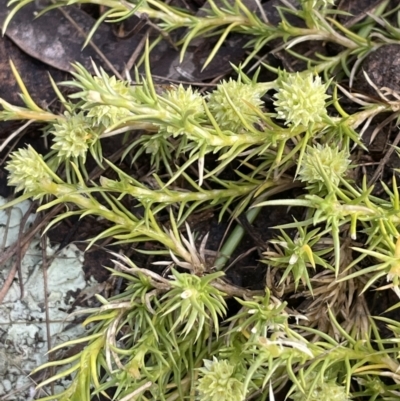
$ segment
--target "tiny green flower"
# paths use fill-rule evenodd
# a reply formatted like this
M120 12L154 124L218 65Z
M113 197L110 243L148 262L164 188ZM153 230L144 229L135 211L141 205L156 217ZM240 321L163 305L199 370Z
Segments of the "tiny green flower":
M195 91L189 86L186 90L181 84L179 86L166 91L161 95L161 99L165 99L168 102L166 106L167 109L171 109L171 106L174 107L174 111L179 109L179 113L183 115L189 115L195 119L203 119L205 115L203 104L202 96L196 91Z
M335 0L302 0L303 5L305 3L310 6L311 9L319 8L323 9L328 7L329 5L333 6L335 2Z
M395 245L394 256L390 264L390 269L387 275L387 281L389 282L393 282L393 290L400 299L400 290L399 286L400 282L400 237L398 237L398 238Z
M318 242L320 238L317 234L319 230L318 228L309 232L304 227L298 227L298 232L293 239L285 232L281 230L282 235L275 239L269 242L275 245L278 252L274 252L268 251L263 253L266 257L265 263L285 269L279 283L283 283L287 278L289 274L293 274L294 283L296 291L300 281L303 285L308 287L311 293L313 292L309 274L309 267L312 267L315 271L316 265L320 265L326 268L328 265L321 256L330 251L328 249L314 251L313 248Z
M131 111L124 107L108 104L100 104L103 103L101 94L108 94L124 98L128 100L133 100L132 94L135 92L135 88L130 86L128 82L120 80L113 76L109 77L103 70L100 74L98 70L98 76L93 77L94 82L93 86L95 90L92 90L81 94L86 103L81 107L88 111L87 117L92 119L94 127L95 126L106 128L118 123L125 118L132 115Z
M340 151L337 147L333 148L327 145L322 145L318 144L313 147L308 147L302 160L299 172L299 179L308 184L317 184L319 190L326 186L326 178L329 178L329 184L338 185L341 177L345 175L349 167L351 161L350 161L348 152L345 150Z
M200 368L199 370L202 376L198 381L199 383L197 389L200 392L200 401L242 401L245 395L243 382L238 379L239 375L235 371L235 366L225 359L220 361L214 357L213 361L209 360L204 360L204 367Z
M9 171L8 184L11 186L15 186L17 192L23 189L25 193L38 192L43 192L43 188L46 183L50 183L53 181L49 171L41 155L39 155L30 145L26 148L21 148L11 154L10 160L5 168Z
M109 77L103 70L102 73L99 73L100 76L93 76L95 86L99 88L100 90L104 90L109 93L117 94L124 97L130 97L131 89L132 89L127 81L120 80L116 78L117 77L113 75Z
M174 279L171 283L172 289L166 293L162 299L164 301L163 316L167 315L176 311L175 319L175 323L172 329L175 329L178 325L183 324L182 332L185 337L188 334L193 330L197 331L196 341L204 329L204 325L213 324L216 332L218 335L219 328L218 317L223 317L226 313L226 304L223 297L224 294L212 286L210 283L224 274L220 272L212 273L202 277L186 273L180 273L172 269Z
M365 378L359 377L355 378L355 379L359 386L362 386L366 388L366 394L370 394L374 396L383 395L386 391L385 387L386 387L385 383L378 376L370 377L372 376L368 376Z
M301 125L306 127L311 124L321 122L327 115L325 101L330 96L326 94L327 84L323 84L319 75L314 79L311 73L305 74L288 74L283 72L278 80L278 91L274 96L276 99L274 103L276 107L276 117L279 119L284 119L286 125L293 127Z
M132 113L127 109L123 107L119 107L111 105L98 105L90 108L89 113L88 111L87 117L93 119L93 125L101 127L108 128L115 124L119 123L122 120L132 115Z
M242 300L236 297L236 299L242 306L241 312L237 314L234 318L229 318L228 321L235 321L235 330L249 336L253 335L257 337L262 336L268 336L270 332L282 331L286 324L290 316L285 310L287 304L282 302L271 296L270 291L266 290L265 296L255 296L250 300Z
M305 393L297 389L288 397L294 401L322 401L320 400L329 401L349 401L350 399L348 395L346 394L346 390L344 386L340 386L334 381L324 378L320 380L314 385L316 375L312 374L306 381L307 385Z
M119 122L123 119L133 114L126 108L112 105L92 105L89 109L88 115L86 116L93 118L97 126L103 125L106 129L107 128ZM117 80L115 76L113 76L108 78L107 85L105 85L104 78L94 77L95 82L100 86L106 87L114 93L124 97L129 98L130 96L130 89L127 83L123 81Z
M181 131L191 131L194 125L205 121L205 113L202 96L190 87L186 89L181 85L177 87L166 91L160 96L160 103L162 106L162 113L168 112L168 116L160 126L160 132L162 135L166 132L173 135ZM151 154L155 152L150 149Z
M251 125L259 121L257 114L254 109L261 111L261 106L263 102L261 98L265 92L255 84L249 84L230 79L229 81L224 81L218 85L217 89L208 95L208 106L216 121L221 128L233 131L238 131L243 125L242 118Z
M52 148L58 152L58 157L63 160L67 160L71 158L81 158L85 160L88 148L98 140L99 132L93 129L90 119L88 119L81 111L77 114L71 114L65 111L65 119L60 119L58 123L54 124L51 133L54 135Z

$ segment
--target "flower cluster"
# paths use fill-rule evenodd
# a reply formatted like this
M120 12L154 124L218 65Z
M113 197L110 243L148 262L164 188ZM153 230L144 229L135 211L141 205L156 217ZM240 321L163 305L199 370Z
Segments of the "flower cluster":
M318 7L325 8L329 6L329 5L333 6L335 2L335 0L303 0L303 1L312 3L311 4L312 8L316 8Z
M244 398L244 388L243 383L239 380L235 374L235 367L227 360L219 360L214 357L213 360L204 360L204 366L198 370L201 372L202 376L198 381L199 383L197 389L200 393L202 401L242 401Z
M71 158L81 158L85 160L88 148L98 140L99 132L94 129L92 125L91 120L86 117L83 112L72 114L65 112L65 118L59 119L58 123L53 125L51 133L54 135L52 148L58 152L58 157L63 160L67 160Z
M324 11L330 7L328 6L334 6L335 2L335 0L300 0L301 5L302 3L303 8L310 10L319 10Z
M209 274L203 277L199 277L191 274L177 272L176 270L172 269L174 279L171 283L172 288L164 297L164 316L178 310L175 320L174 329L180 324L185 324L182 333L186 336L193 328L196 321L199 328L197 340L205 324L213 324L216 331L218 326L218 317L223 317L226 313L226 304L223 297L224 294L212 286L211 282L224 274L220 272Z
M192 116L196 120L200 119L203 120L205 113L203 105L203 100L201 95L190 87L186 89L181 84L177 87L173 87L166 91L162 94L161 98L166 100L168 102L165 108L169 109L174 108L175 112L177 109L181 115L188 115Z
M99 105L97 106L93 106L88 113L86 117L93 119L94 124L93 125L101 127L108 128L115 124L120 123L124 119L132 115L132 113L128 110L126 108L109 105Z
M316 264L320 264L326 267L323 259L319 257L320 251L314 252L312 248L318 242L319 238L317 234L320 229L316 229L309 232L302 227L298 227L298 232L293 240L285 231L281 230L282 235L276 239L269 241L278 249L279 253L266 251L268 252L263 253L266 258L266 263L272 266L277 266L285 269L279 282L284 283L290 272L293 276L295 288L296 289L301 281L304 286L308 286L312 293L312 288L308 272L308 267L316 268Z
M49 170L42 156L37 153L30 145L26 148L20 148L11 154L10 159L5 169L9 171L8 184L11 186L15 186L17 191L24 190L25 193L34 193L36 192L43 193L46 183L51 183L53 180Z
M306 127L311 124L321 122L327 115L325 101L330 96L325 93L329 84L323 84L319 75L314 79L312 73L302 74L298 73L294 74L289 74L282 72L278 80L278 92L274 95L275 99L276 114L276 118L285 120L285 124L289 126L294 127L301 125Z
M395 244L395 248L393 253L393 257L390 264L390 269L387 275L387 280L388 282L392 281L394 285L393 289L396 294L400 299L400 290L399 286L400 282L400 237L398 237Z
M271 296L269 291L267 289L264 297L256 296L251 300L237 300L242 306L241 312L236 315L237 321L236 331L246 332L249 337L252 334L258 337L260 336L267 336L269 332L282 331L289 317L288 313L285 310L286 304Z
M160 125L160 132L162 133L166 131L171 134L176 134L180 127L183 131L191 130L190 126L194 123L200 123L205 121L205 112L203 104L203 99L201 95L190 87L186 89L181 85L177 87L173 87L163 93L160 97L160 101L163 102L163 110L169 112L171 116L171 121L167 124Z
M93 99L91 99L89 94L86 100L89 101L82 107L88 110L87 117L92 119L94 125L101 127L108 128L113 125L118 123L125 118L131 116L132 114L129 110L123 107L107 104L93 104ZM105 92L120 96L129 99L131 96L131 89L126 81L118 80L115 76L109 77L103 72L103 76L99 77L97 76L93 77L94 83L97 91L101 93Z
M208 95L208 106L214 117L218 125L223 129L230 130L236 132L243 126L243 118L248 124L253 124L259 121L259 117L256 110L261 111L262 102L261 98L264 93L256 84L249 84L230 79L229 81L224 81L216 87L218 88Z
M326 178L329 178L329 183L336 187L338 186L341 177L345 175L349 167L350 163L349 155L347 151L325 145L316 144L316 146L307 148L299 172L299 179L308 184L317 184L319 191L326 185Z
M316 375L312 373L311 378L306 379L307 386L304 393L298 389L291 394L289 398L295 401L318 401L322 400L327 401L347 401L351 398L346 394L346 390L344 386L339 386L336 382L324 377L320 379L315 384L315 379Z

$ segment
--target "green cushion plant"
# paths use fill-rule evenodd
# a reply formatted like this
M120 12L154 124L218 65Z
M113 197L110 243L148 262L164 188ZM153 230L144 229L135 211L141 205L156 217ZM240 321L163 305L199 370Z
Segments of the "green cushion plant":
M220 35L205 65L210 62L230 32L249 35L250 55L232 77L205 94L180 84L158 93L153 82L148 58L152 44L146 47L144 76L135 71L135 86L112 77L96 67L94 76L77 64L71 81L64 83L77 89L67 100L54 83L54 88L65 110L61 115L35 105L14 67L26 107L16 107L0 99L2 120L33 120L44 123L53 142L49 153L42 157L31 146L14 151L7 165L9 183L24 193L8 206L27 198L41 201L40 212L60 203L69 207L49 225L71 216L97 216L109 223L109 227L88 243L112 236L117 243L155 242L157 250L145 252L163 257L157 264L168 266L168 277L138 266L127 257L115 253L112 274L127 281L125 291L108 299L98 296L101 306L88 312L86 336L61 345L55 349L85 343L85 348L72 357L47 363L38 369L65 366L38 386L72 375L72 383L63 393L42 398L48 400L88 401L100 393L116 400L185 400L217 401L265 400L291 383L287 396L294 400L396 400L400 391L400 366L398 362L400 323L384 318L371 318L365 296L377 288L393 290L400 298L400 203L395 175L390 186L382 182L384 194L378 197L365 177L358 182L352 176L352 149L365 149L361 136L375 116L390 113L390 120L400 121L398 99L389 101L351 94L334 81L346 76L352 81L360 60L379 46L400 40L400 29L380 17L389 3L384 1L367 23L350 30L334 19L333 0L304 0L278 8L282 22L275 26L239 0L210 2L207 17L194 16L156 0L133 2L114 0L92 1L109 7L101 20L118 21L135 13L153 18L165 34L185 26L187 32L180 43L183 57L190 42L200 35ZM302 208L304 218L282 226L262 258L268 269L265 290L255 292L234 286L224 278L225 265L244 233L238 225L226 240L217 259L211 263L205 252L207 237L199 244L192 233L187 218L197 210L219 210L219 220L245 216L251 223L259 212L277 205ZM272 69L277 78L270 82L259 82L259 70L251 77L243 71L270 40L284 38L288 50L302 41L328 41L342 46L336 56L306 59L310 68L296 73ZM155 168L155 188L146 185L103 157L102 138L127 133L123 158L131 163L146 154L150 168ZM114 179L103 176L97 182L89 181L86 166L88 151L100 167L113 170ZM296 186L303 186L303 194L295 199L268 199ZM302 296L308 303L308 311L303 314L290 307L290 296ZM350 115L340 104L338 89L360 108ZM142 218L124 206L123 198L130 197L144 208ZM240 161L235 180L222 178L234 161ZM16 5L5 23L4 30L17 11L31 0L9 2ZM235 298L239 311L231 314L225 299ZM271 94L274 108L265 110L263 96ZM390 335L383 339L377 322L385 323ZM218 160L211 170L206 168L206 161L215 154ZM301 26L290 24L287 15L298 16ZM169 224L160 224L159 215L169 216ZM57 6L90 1L58 1ZM377 31L373 41L366 38L371 29ZM128 132L145 131L136 140ZM197 176L188 173L197 164Z

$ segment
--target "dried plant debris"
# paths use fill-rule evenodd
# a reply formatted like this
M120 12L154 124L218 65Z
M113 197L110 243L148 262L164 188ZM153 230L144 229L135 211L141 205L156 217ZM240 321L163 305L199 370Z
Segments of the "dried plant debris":
M89 33L94 24L95 20L77 7L69 7L67 11L54 10L44 14L41 18L32 18L44 8L34 2L22 9L10 23L5 34L27 54L54 68L64 71L70 72L72 63L79 62L91 69L91 59L108 71L112 65L112 71L122 73L129 58L141 40L140 34L127 40L118 39L113 33L109 26L101 26L92 39L93 45L88 45L82 50ZM0 22L2 26L10 10L7 6L7 0L0 0Z

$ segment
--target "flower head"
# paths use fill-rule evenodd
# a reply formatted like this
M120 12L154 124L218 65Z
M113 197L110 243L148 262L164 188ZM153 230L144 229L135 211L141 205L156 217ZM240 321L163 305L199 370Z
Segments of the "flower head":
M224 81L218 85L217 89L208 95L208 106L216 121L221 128L233 131L239 130L243 125L242 119L245 119L250 125L256 123L259 119L254 109L262 110L260 108L263 103L261 99L263 92L256 84L249 84L230 79L229 81Z
M186 89L181 85L178 86L164 92L161 97L165 99L172 105L179 109L182 115L189 115L196 119L200 119L204 118L205 114L202 97L199 93L195 91L190 87ZM171 107L171 106L166 105L167 109Z
M345 150L339 151L339 148L333 148L327 145L322 145L318 144L313 147L308 147L300 166L299 175L300 180L305 182L308 184L317 184L319 191L326 185L324 176L329 178L330 183L336 186L339 184L341 177L345 175L350 164L349 155Z
M320 237L316 234L320 230L316 229L309 232L303 227L298 227L298 233L293 240L285 231L281 230L282 235L275 240L269 241L277 247L278 252L265 252L266 262L272 266L276 266L280 268L286 268L279 282L284 283L290 272L293 276L296 291L300 281L312 292L312 288L309 276L309 266L315 269L317 264L324 265L324 261L319 257L320 251L313 251L313 247L318 241Z
M236 329L239 331L248 331L257 336L267 336L269 332L282 331L290 316L285 312L286 303L281 302L271 296L271 295L268 289L264 296L254 296L252 300L236 300L243 306L243 313L239 315L241 318L237 325Z
M21 148L11 154L10 159L6 167L9 172L8 184L16 187L16 191L24 190L25 193L34 192L43 192L43 187L45 183L52 182L52 177L44 161L42 156L37 153L30 145L26 148Z
M202 96L190 87L186 89L181 85L174 87L164 92L160 97L161 104L163 109L168 112L168 116L164 122L160 126L160 132L162 135L166 132L173 135L181 131L190 131L195 124L203 122L205 119L205 113ZM159 147L160 145L159 140L157 140ZM150 153L154 153L151 149Z
M330 5L334 6L335 0L302 0L302 3L308 3L308 4L312 9L315 8L319 8L323 9L328 7Z
M224 273L216 272L200 277L193 274L184 273L180 273L172 269L174 279L171 283L172 289L164 295L163 300L165 300L164 307L164 316L176 311L175 322L173 329L183 323L182 334L185 336L195 329L197 332L196 342L206 325L212 323L217 334L219 330L218 316L223 317L226 312L226 304L223 297L224 294L210 284L214 280L222 276Z
M350 399L348 395L344 386L339 386L334 380L330 380L327 378L317 379L318 381L314 387L315 377L316 379L316 374L312 373L306 380L307 385L304 393L298 389L297 389L288 397L294 401L318 401L322 400L327 401L349 401Z
M276 107L276 117L279 119L284 119L286 125L293 127L301 125L305 126L322 121L326 114L325 100L330 96L326 94L327 85L322 84L320 76L314 78L310 73L306 75L297 73L293 74L282 73L278 81L278 91L274 96L276 99L274 103Z
M219 360L214 357L213 360L204 360L204 367L199 369L202 376L199 380L199 383L197 389L200 392L202 401L242 401L245 395L243 383L238 378L239 374L235 373L235 366L226 360Z
M83 107L88 110L87 117L92 118L96 126L102 126L106 128L118 123L123 119L133 114L130 111L123 107L107 104L87 104ZM118 95L123 97L130 98L130 89L127 82L117 80L115 76L109 77L105 74L101 78L96 76L93 78L101 93L105 91L115 95ZM101 103L101 96L98 97Z
M88 148L95 142L98 140L99 132L93 129L91 122L83 113L73 114L66 112L64 119L60 119L57 124L54 124L51 133L54 135L52 149L58 151L58 157L63 160L67 160L71 158L81 158L85 159Z
M96 75L92 77L80 64L75 66L77 72L73 75L82 83L77 86L84 90L69 97L85 101L80 108L87 111L87 118L91 120L91 124L102 129L106 129L115 124L119 124L124 119L134 114L123 105L133 101L137 103L137 99L134 96L138 88L130 86L129 82L117 79L115 76L108 76L104 70L100 69L93 65Z
M86 117L93 119L93 125L101 127L108 128L115 124L119 123L124 119L132 115L132 114L127 108L110 105L98 105L91 107Z
M399 288L400 282L400 237L398 237L395 244L394 254L389 264L390 265L390 269L387 275L387 280L388 282L392 282L392 289L400 299L400 286Z

